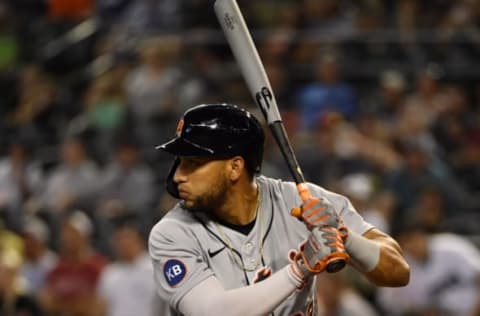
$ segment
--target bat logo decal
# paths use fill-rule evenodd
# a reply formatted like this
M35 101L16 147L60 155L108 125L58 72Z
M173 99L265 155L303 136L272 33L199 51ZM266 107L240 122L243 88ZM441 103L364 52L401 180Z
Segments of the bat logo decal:
M234 30L235 26L235 25L237 22L235 16L231 15L227 12L226 14L225 12L224 20L226 27L231 30Z
M261 90L256 93L256 100L258 105L261 109L265 117L267 117L267 112L270 110L271 104L270 104L273 97L273 96L270 90L266 87L262 87Z

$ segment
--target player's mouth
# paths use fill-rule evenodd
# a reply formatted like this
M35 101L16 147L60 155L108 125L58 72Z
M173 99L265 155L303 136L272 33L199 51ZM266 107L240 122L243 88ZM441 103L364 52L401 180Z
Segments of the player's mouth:
M180 198L185 200L186 199L187 199L189 195L190 194L186 191L179 190L179 196Z

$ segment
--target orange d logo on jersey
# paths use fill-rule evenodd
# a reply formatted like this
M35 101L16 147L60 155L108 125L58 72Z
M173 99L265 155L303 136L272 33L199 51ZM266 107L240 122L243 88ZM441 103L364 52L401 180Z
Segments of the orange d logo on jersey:
M262 281L266 279L272 275L272 273L273 273L271 268L263 267L256 271L255 276L252 282L254 284Z

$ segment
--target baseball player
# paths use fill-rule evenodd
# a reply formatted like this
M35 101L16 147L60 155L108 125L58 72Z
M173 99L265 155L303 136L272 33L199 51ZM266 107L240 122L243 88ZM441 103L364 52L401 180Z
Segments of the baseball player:
M153 263L157 291L162 299L168 301L171 315L314 315L313 279L315 275L327 269L333 258L343 258L375 284L382 286L403 286L409 282L409 268L396 241L363 220L345 197L313 184L308 184L314 198L302 203L299 197L294 183L269 178L259 174L263 153L264 133L257 119L247 111L230 104L208 104L194 107L186 111L178 124L175 138L157 147L175 156L174 164L167 178L167 189L170 194L180 199L179 203L154 226L149 236L149 250ZM290 215L291 210L300 207L302 212L301 221Z

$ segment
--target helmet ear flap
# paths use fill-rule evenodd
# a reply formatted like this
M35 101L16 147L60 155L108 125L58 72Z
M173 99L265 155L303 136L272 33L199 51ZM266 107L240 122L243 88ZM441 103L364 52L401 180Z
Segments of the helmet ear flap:
M180 163L180 158L176 157L166 179L166 188L167 192L175 198L179 199L180 198L177 185L174 181L173 178L176 171Z

